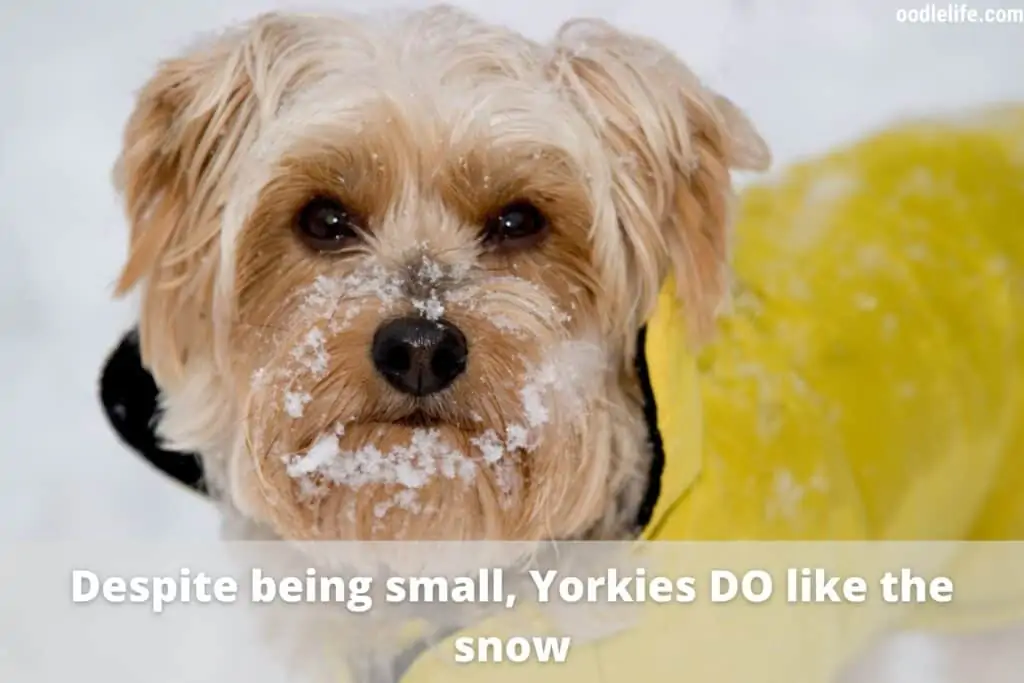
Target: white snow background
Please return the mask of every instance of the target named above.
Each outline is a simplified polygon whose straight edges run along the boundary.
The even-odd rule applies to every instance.
[[[96,398],[96,380],[104,357],[133,318],[129,303],[111,301],[111,289],[126,249],[126,227],[110,183],[110,172],[134,94],[160,58],[169,56],[198,33],[283,4],[255,0],[0,0],[0,541],[108,538],[213,539],[218,531],[212,511],[159,476],[120,446],[104,419]],[[897,2],[876,0],[464,0],[461,5],[541,39],[565,19],[582,15],[599,16],[666,42],[708,81],[746,109],[772,145],[778,166],[816,152],[902,116],[951,110],[987,101],[1024,98],[1024,25],[902,24],[896,21]],[[938,683],[927,671],[931,657],[928,643],[908,638],[875,663],[889,669],[864,676],[869,682]],[[203,631],[199,623],[168,650],[186,654],[190,666],[234,671],[211,640],[230,637]],[[155,666],[147,683],[180,682],[192,679],[172,658]],[[30,610],[0,625],[20,624],[23,646],[40,646]],[[428,3],[354,0],[330,5],[360,8]],[[36,683],[37,678],[10,670],[9,683]],[[221,681],[247,680],[228,673]]]

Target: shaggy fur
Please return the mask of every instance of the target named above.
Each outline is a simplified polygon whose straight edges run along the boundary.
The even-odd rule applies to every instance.
[[[235,511],[284,539],[519,539],[628,538],[645,488],[649,453],[634,365],[635,339],[665,278],[675,277],[696,344],[707,338],[726,290],[731,169],[764,169],[770,160],[765,144],[737,106],[704,85],[664,47],[594,20],[571,21],[546,45],[446,7],[397,15],[351,16],[265,15],[165,62],[142,90],[127,126],[117,174],[131,226],[130,252],[118,285],[120,295],[141,287],[140,342],[142,358],[165,396],[159,434],[172,448],[202,453],[208,486]],[[375,370],[368,351],[380,325],[405,314],[446,321],[462,331],[470,349],[465,373],[441,393],[418,398],[394,391]],[[327,196],[349,210],[360,238],[339,252],[320,253],[296,237],[296,218],[312,198]],[[536,206],[548,222],[543,237],[527,245],[490,245],[481,235],[488,218],[516,201]]]

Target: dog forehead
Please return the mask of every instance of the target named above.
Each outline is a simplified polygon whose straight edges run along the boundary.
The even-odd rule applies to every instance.
[[[267,132],[287,135],[287,130],[301,136],[303,128],[337,127],[339,132],[361,133],[371,128],[402,123],[429,137],[419,139],[423,143],[431,142],[430,136],[444,136],[444,142],[457,141],[460,136],[480,136],[488,133],[497,138],[518,132],[539,142],[555,143],[571,134],[573,111],[569,102],[540,70],[515,73],[499,71],[486,63],[471,65],[463,61],[453,65],[436,58],[396,63],[380,60],[369,60],[363,65],[341,64],[335,69],[326,69],[323,76],[292,94]]]

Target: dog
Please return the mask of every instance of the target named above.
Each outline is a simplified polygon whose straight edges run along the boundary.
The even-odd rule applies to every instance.
[[[725,292],[731,169],[764,169],[769,161],[768,147],[735,104],[708,88],[664,47],[597,21],[571,21],[546,45],[444,6],[402,15],[338,16],[266,15],[164,63],[142,90],[127,126],[116,174],[131,226],[130,251],[116,291],[142,290],[138,348],[163,397],[157,433],[170,450],[202,454],[205,482],[215,497],[282,538],[304,540],[458,540],[619,539],[634,536],[652,459],[634,364],[636,337],[668,274],[675,273],[695,342],[707,333]]]

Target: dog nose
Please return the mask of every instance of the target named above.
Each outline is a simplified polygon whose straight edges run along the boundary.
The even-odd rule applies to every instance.
[[[458,328],[446,321],[433,321],[421,317],[412,316],[394,319],[382,325],[375,334],[372,344],[372,359],[375,367],[391,386],[404,393],[420,397],[438,392],[449,386],[465,370],[468,352],[465,336]]]

